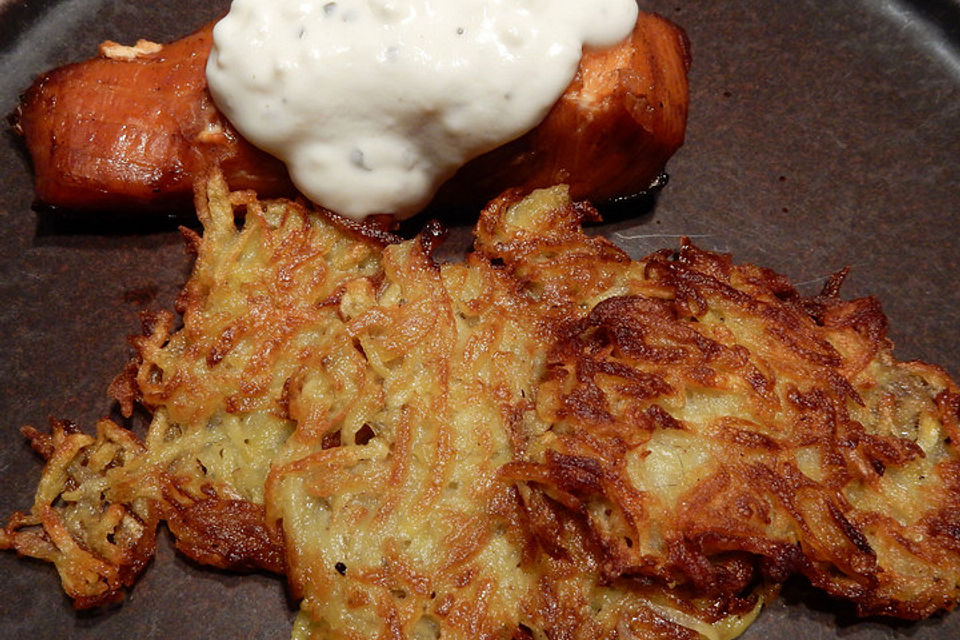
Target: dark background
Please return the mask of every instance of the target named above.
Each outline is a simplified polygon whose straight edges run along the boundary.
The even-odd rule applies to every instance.
[[[960,3],[953,1],[913,2],[889,0],[743,1],[641,2],[644,9],[660,12],[684,26],[693,44],[692,106],[686,145],[669,164],[670,183],[654,203],[639,203],[608,212],[609,222],[596,228],[638,257],[690,235],[701,246],[786,272],[804,293],[816,292],[829,274],[849,264],[854,269],[844,289],[847,296],[876,295],[884,302],[899,357],[940,363],[956,377],[960,372],[958,257],[960,253]],[[130,354],[125,337],[138,330],[137,312],[143,307],[168,306],[188,273],[189,262],[171,222],[75,224],[33,212],[29,165],[13,136],[3,131],[0,136],[0,432],[0,518],[29,506],[41,465],[17,432],[22,424],[44,426],[49,415],[70,418],[91,429],[96,419],[115,411],[105,389]],[[196,567],[174,553],[165,534],[157,557],[124,604],[96,614],[72,612],[52,566],[0,553],[0,638],[287,637],[294,612],[281,580],[259,575],[239,577]],[[227,2],[96,0],[0,1],[0,114],[9,113],[34,76],[51,67],[94,55],[99,41],[171,40],[185,34],[224,11]],[[784,640],[909,638],[923,640],[960,637],[960,614],[911,625],[864,621],[794,583],[743,638]],[[463,220],[445,253],[452,256],[466,244],[471,220]]]

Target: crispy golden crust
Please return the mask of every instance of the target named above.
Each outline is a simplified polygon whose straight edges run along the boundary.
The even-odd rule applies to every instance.
[[[956,441],[958,388],[939,367],[893,360],[880,305],[873,298],[842,302],[832,280],[821,297],[803,299],[777,274],[684,244],[678,253],[660,252],[633,266],[621,263],[597,241],[590,251],[609,266],[594,272],[616,291],[579,318],[568,312],[557,326],[537,400],[538,417],[551,425],[549,435],[528,448],[527,459],[507,465],[507,476],[587,517],[593,535],[605,549],[604,571],[609,577],[641,575],[671,583],[689,583],[700,593],[734,593],[759,575],[775,581],[802,572],[814,585],[855,602],[861,614],[883,614],[915,619],[956,604],[960,579],[956,521],[959,511]],[[558,268],[556,259],[539,266],[529,253],[513,266],[531,286],[565,311],[599,284],[599,278],[581,275],[576,293],[562,273],[575,264],[578,274],[588,268],[582,258]],[[495,257],[517,245],[515,240],[492,251]]]
[[[207,485],[203,487],[205,497],[198,499],[179,489],[173,481],[165,487],[162,503],[163,519],[176,539],[176,546],[183,553],[199,563],[236,571],[262,569],[278,573],[286,572],[282,537],[275,531],[268,530],[264,524],[264,509],[261,505],[245,500],[223,498]]]
[[[30,513],[14,513],[0,535],[0,548],[14,549],[20,554],[53,562],[59,571],[63,588],[78,609],[97,607],[120,599],[124,588],[133,584],[154,554],[156,529],[159,517],[159,506],[150,498],[134,498],[135,490],[124,478],[124,466],[143,452],[143,446],[132,433],[105,419],[97,424],[97,437],[88,436],[68,421],[51,420],[51,434],[44,434],[31,427],[22,429],[35,449],[47,461]]]
[[[724,616],[749,612],[756,600],[735,598],[760,583],[775,584],[799,572],[830,593],[853,601],[861,613],[917,618],[954,605],[958,594],[954,433],[957,427],[957,388],[939,368],[893,360],[880,307],[872,298],[845,302],[836,295],[842,276],[832,279],[820,297],[802,298],[780,275],[687,245],[635,262],[606,240],[583,236],[578,223],[593,212],[555,189],[518,203],[510,194],[488,206],[477,227],[477,251],[464,265],[435,266],[415,242],[387,249],[383,285],[361,288],[341,301],[346,336],[336,358],[351,360],[355,387],[377,392],[349,422],[371,426],[373,437],[364,440],[296,438],[269,475],[268,514],[288,535],[292,582],[304,601],[303,636],[338,637],[339,633],[502,637],[559,628],[571,637],[605,637],[611,620],[639,619],[665,601],[671,603],[670,623],[720,625]],[[466,535],[470,550],[458,581],[445,576],[443,561]],[[602,614],[592,607],[602,589],[611,589],[618,604]],[[500,566],[486,554],[504,542],[515,560]],[[508,607],[495,598],[505,591],[518,601]],[[489,511],[495,503],[517,511]],[[569,588],[573,574],[584,581]],[[652,623],[642,631],[657,637]]]
[[[138,355],[113,382],[110,390],[128,416],[137,401],[155,413],[143,444],[128,431],[106,420],[98,426],[98,438],[89,437],[67,422],[55,422],[53,436],[27,431],[35,448],[48,460],[31,514],[15,514],[0,538],[0,546],[56,563],[66,590],[80,609],[119,599],[152,556],[157,522],[165,521],[182,552],[199,562],[227,569],[285,571],[282,536],[263,525],[263,488],[270,462],[294,427],[288,416],[288,394],[301,358],[309,362],[307,338],[321,334],[327,317],[333,315],[345,280],[379,274],[378,250],[390,236],[308,215],[300,206],[285,202],[262,206],[247,192],[229,193],[219,180],[198,201],[198,211],[207,229],[204,239],[186,230],[188,246],[197,256],[195,268],[177,303],[183,314],[183,326],[176,330],[172,313],[150,313],[143,317],[144,335],[132,339]],[[248,223],[243,233],[235,228],[234,207],[244,207]]]
[[[107,567],[88,590],[74,588],[77,564],[57,563],[79,605],[115,597],[149,554],[155,521],[166,519],[185,554],[218,567],[285,570],[302,609],[294,637],[523,638],[732,638],[744,629],[781,582],[795,573],[868,613],[915,619],[955,605],[960,581],[960,463],[954,443],[960,435],[960,390],[938,367],[894,360],[879,304],[871,298],[844,302],[838,295],[841,273],[816,298],[801,297],[782,276],[688,244],[635,261],[605,239],[584,236],[579,223],[596,213],[555,187],[524,199],[508,192],[485,209],[477,226],[475,250],[464,263],[436,265],[430,253],[441,234],[432,228],[414,240],[386,245],[290,202],[261,203],[213,178],[197,198],[205,235],[186,234],[198,263],[178,303],[185,325],[175,331],[171,314],[153,315],[136,345],[140,357],[112,386],[127,408],[138,400],[155,412],[144,446],[105,423],[99,440],[67,434],[32,437],[39,452],[51,456],[32,516],[15,516],[0,541],[35,556],[57,561],[54,540],[65,540]],[[135,561],[101,552],[104,514],[140,508],[145,525],[126,541]],[[63,510],[68,535],[26,529],[71,500],[83,500],[91,521]],[[70,465],[116,439],[130,450],[114,465]],[[236,207],[245,208],[245,227],[233,224]]]
[[[529,510],[522,495],[526,488],[505,480],[501,473],[528,441],[547,427],[535,419],[535,398],[553,332],[540,302],[526,295],[524,284],[476,254],[463,264],[438,266],[429,256],[430,243],[420,238],[384,249],[382,283],[352,282],[339,302],[342,324],[330,323],[327,359],[347,375],[336,385],[323,370],[309,370],[290,403],[306,416],[336,401],[350,406],[331,418],[320,432],[290,411],[299,426],[271,470],[266,497],[268,524],[284,531],[293,593],[303,598],[299,637],[525,638],[539,637],[602,638],[629,632],[644,638],[700,638],[700,630],[747,622],[760,600],[759,594],[724,594],[702,598],[686,589],[672,590],[651,581],[609,580],[599,571],[605,556],[579,514],[561,509],[550,512],[548,536],[530,518],[545,519],[544,511]]]

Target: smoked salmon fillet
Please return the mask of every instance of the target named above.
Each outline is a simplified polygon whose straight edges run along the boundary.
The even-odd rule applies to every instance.
[[[212,165],[219,164],[232,190],[253,189],[265,197],[295,194],[283,163],[245,141],[217,109],[206,87],[205,66],[212,43],[212,24],[167,46],[141,41],[133,48],[104,42],[97,57],[53,70],[38,78],[24,96],[14,116],[15,130],[23,136],[34,166],[36,198],[41,205],[74,210],[160,210],[187,206],[191,202],[193,178]],[[641,13],[631,37],[609,49],[585,52],[575,79],[541,124],[527,134],[469,162],[441,188],[434,202],[443,206],[481,203],[512,186],[525,191],[562,182],[570,184],[572,197],[602,202],[645,192],[657,181],[667,160],[683,143],[688,105],[689,44],[681,29],[659,16]]]

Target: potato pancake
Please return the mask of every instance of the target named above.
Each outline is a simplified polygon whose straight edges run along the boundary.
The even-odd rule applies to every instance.
[[[174,332],[174,315],[164,312],[144,316],[145,335],[133,339],[139,356],[113,383],[111,391],[129,415],[136,400],[154,413],[143,445],[133,434],[105,419],[99,426],[96,440],[66,423],[55,423],[52,438],[30,428],[26,433],[48,461],[31,514],[15,514],[0,538],[0,545],[56,563],[65,589],[79,608],[93,607],[119,598],[153,554],[157,519],[162,518],[177,538],[177,548],[198,562],[231,569],[261,568],[282,573],[285,567],[281,541],[263,527],[263,489],[272,459],[295,427],[287,415],[287,386],[336,317],[336,303],[343,283],[354,278],[380,277],[379,254],[383,240],[348,232],[287,202],[260,205],[255,199],[234,193],[234,202],[218,181],[210,186],[214,195],[197,209],[205,226],[204,238],[185,230],[189,248],[197,255],[193,272],[177,302],[184,326]],[[245,206],[248,224],[239,232],[233,223],[233,205]]]
[[[145,442],[106,420],[94,439],[61,422],[50,436],[27,432],[48,462],[32,512],[13,516],[0,544],[56,563],[66,589],[80,607],[117,599],[151,557],[157,521],[166,520],[186,555],[219,567],[285,571],[301,607],[294,638],[406,637],[411,638],[732,638],[742,632],[785,579],[795,574],[868,613],[916,619],[954,606],[960,592],[960,458],[960,391],[937,366],[895,361],[880,306],[873,298],[845,301],[838,296],[842,272],[816,297],[804,298],[781,275],[685,244],[635,261],[605,239],[586,236],[579,226],[596,211],[571,202],[564,187],[502,196],[481,212],[474,251],[462,264],[438,264],[430,255],[443,234],[433,225],[408,242],[372,235],[289,201],[259,202],[250,192],[231,193],[213,176],[197,196],[204,236],[187,233],[198,263],[178,303],[184,326],[174,331],[172,315],[155,314],[136,343],[138,358],[112,387],[128,412],[136,400],[155,412]],[[246,213],[242,229],[234,224],[235,208]]]

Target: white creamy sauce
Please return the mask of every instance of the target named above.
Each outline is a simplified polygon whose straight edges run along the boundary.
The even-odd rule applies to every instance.
[[[634,0],[234,0],[228,15],[217,24],[206,76],[216,104],[246,139],[284,161],[296,186],[310,199],[345,216],[360,218],[373,213],[391,213],[405,218],[424,208],[442,182],[469,160],[519,136],[538,125],[574,77],[584,46],[608,47],[628,36],[638,16]]]

